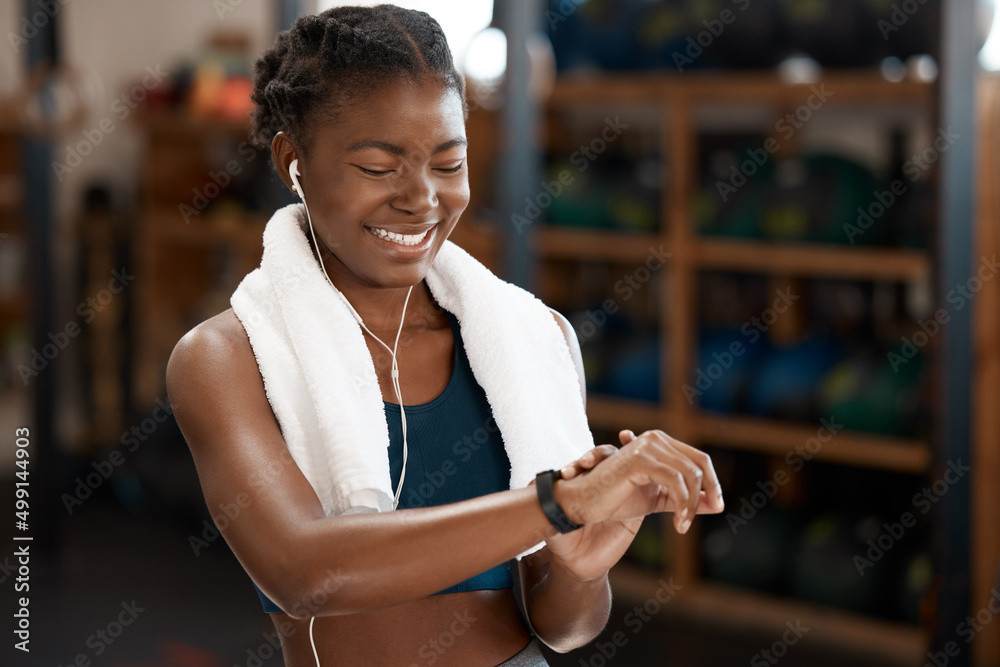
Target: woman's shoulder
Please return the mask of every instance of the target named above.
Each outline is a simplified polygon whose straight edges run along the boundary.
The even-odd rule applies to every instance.
[[[258,373],[256,362],[248,337],[240,321],[230,308],[200,323],[185,334],[176,344],[167,363],[166,374],[168,396],[172,398],[189,389],[205,390],[214,386],[225,386],[249,373]]]

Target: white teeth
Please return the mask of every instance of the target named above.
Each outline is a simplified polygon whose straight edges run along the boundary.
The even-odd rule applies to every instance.
[[[426,236],[429,230],[417,235],[404,235],[378,228],[369,228],[374,233],[380,237],[405,246],[411,246],[419,244]]]

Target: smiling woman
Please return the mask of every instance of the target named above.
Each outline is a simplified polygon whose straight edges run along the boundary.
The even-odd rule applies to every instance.
[[[538,642],[562,652],[585,645],[604,628],[611,603],[606,572],[624,554],[645,514],[675,510],[675,528],[686,532],[696,513],[722,511],[722,495],[709,457],[659,431],[620,433],[622,447],[595,446],[586,420],[579,343],[567,321],[527,292],[498,278],[448,239],[469,201],[464,86],[439,25],[425,13],[382,4],[376,7],[342,7],[299,19],[256,64],[252,137],[258,146],[270,148],[277,175],[303,201],[277,211],[265,228],[262,266],[247,275],[231,299],[232,308],[200,324],[178,342],[167,366],[167,384],[173,412],[192,452],[209,509],[229,507],[239,497],[241,512],[219,529],[251,578],[281,637],[286,665],[546,665]]]
[[[419,82],[403,78],[390,86],[380,86],[363,99],[352,102],[349,113],[319,117],[309,132],[308,152],[301,151],[289,133],[279,132],[271,144],[275,164],[286,169],[297,158],[303,199],[307,202],[324,266],[333,284],[344,293],[366,321],[379,320],[372,312],[370,317],[357,306],[356,290],[373,287],[407,287],[419,283],[470,201],[465,167],[466,147],[462,93],[436,81]],[[388,313],[382,305],[373,304],[379,313]],[[393,298],[393,291],[383,291],[383,297]]]

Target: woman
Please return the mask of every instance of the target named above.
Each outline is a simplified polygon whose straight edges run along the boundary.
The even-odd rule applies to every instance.
[[[329,512],[324,492],[303,473],[311,460],[299,450],[290,462],[292,425],[277,409],[280,391],[264,369],[262,344],[248,335],[250,317],[228,310],[197,326],[177,344],[167,368],[168,391],[176,418],[191,449],[210,510],[236,503],[241,512],[221,532],[255,583],[280,635],[287,665],[545,665],[535,638],[561,653],[587,644],[604,628],[611,604],[607,570],[622,556],[646,514],[673,510],[676,529],[685,533],[696,513],[723,511],[722,492],[708,456],[658,431],[620,433],[622,449],[606,444],[560,462],[561,474],[542,473],[537,484],[512,488],[509,430],[490,415],[498,389],[487,399],[474,371],[472,328],[442,306],[427,278],[443,260],[446,240],[469,201],[466,158],[464,86],[439,25],[426,14],[386,5],[372,8],[340,8],[299,19],[255,65],[253,135],[258,147],[269,146],[279,178],[304,200],[287,213],[308,226],[308,245],[331,288],[349,302],[376,373],[390,439],[388,450],[395,512]],[[534,327],[563,332],[577,371],[581,369],[578,342],[562,316],[546,309],[546,321]],[[343,341],[322,338],[323,351],[302,362],[295,374],[343,353]],[[524,600],[519,608],[507,562],[516,564]],[[460,453],[458,433],[477,424],[475,441]],[[365,443],[340,442],[334,444],[363,451]],[[572,379],[578,403],[583,373]],[[534,418],[528,427],[543,429],[545,420]],[[293,283],[286,293],[291,300],[300,294]],[[382,425],[371,424],[372,442]],[[337,377],[317,380],[339,386]]]

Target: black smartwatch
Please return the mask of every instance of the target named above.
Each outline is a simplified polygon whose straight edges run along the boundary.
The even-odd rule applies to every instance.
[[[557,479],[561,479],[561,470],[547,470],[536,474],[536,485],[539,502],[544,513],[552,525],[561,533],[568,533],[583,527],[574,523],[569,518],[554,497],[553,483]]]

